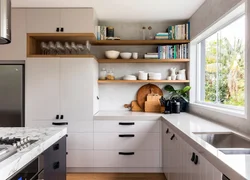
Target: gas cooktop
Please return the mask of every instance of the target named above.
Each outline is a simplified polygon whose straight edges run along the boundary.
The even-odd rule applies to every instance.
[[[23,138],[18,138],[12,137],[14,138],[8,138],[10,137],[4,138],[0,137],[0,161],[2,161],[7,158],[19,151],[20,151],[28,147],[32,144],[38,140],[30,140],[30,138],[29,137]]]

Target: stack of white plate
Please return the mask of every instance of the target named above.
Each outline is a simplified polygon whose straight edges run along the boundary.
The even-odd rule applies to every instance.
[[[152,80],[161,80],[161,73],[156,73],[150,72],[149,75],[149,79]]]
[[[125,75],[123,78],[123,80],[137,80],[137,77],[133,75]]]
[[[148,73],[146,73],[143,71],[139,71],[138,78],[140,80],[148,80]]]

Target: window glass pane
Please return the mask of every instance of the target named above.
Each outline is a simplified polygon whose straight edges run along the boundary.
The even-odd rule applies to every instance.
[[[209,102],[212,103],[229,105],[234,106],[244,106],[245,102],[244,100],[245,96],[245,63],[245,16],[243,16],[238,19],[232,23],[203,41],[201,48],[201,61],[205,62],[201,64],[201,71],[203,71],[203,78],[201,78],[201,85],[205,85],[201,89],[201,101]]]

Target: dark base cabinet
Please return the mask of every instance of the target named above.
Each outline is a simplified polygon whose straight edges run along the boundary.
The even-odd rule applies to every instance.
[[[49,180],[66,180],[66,136],[65,136],[55,143],[50,147],[43,153],[38,157],[36,158],[19,172],[15,175],[12,175],[14,176],[8,179],[11,180],[36,180],[40,179]]]
[[[54,144],[44,152],[44,180],[66,180],[66,136],[64,136],[64,137]]]

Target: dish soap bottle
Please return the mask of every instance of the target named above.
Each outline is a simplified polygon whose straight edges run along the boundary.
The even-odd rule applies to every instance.
[[[106,78],[107,72],[105,68],[103,68],[100,72],[100,80],[105,80]]]

